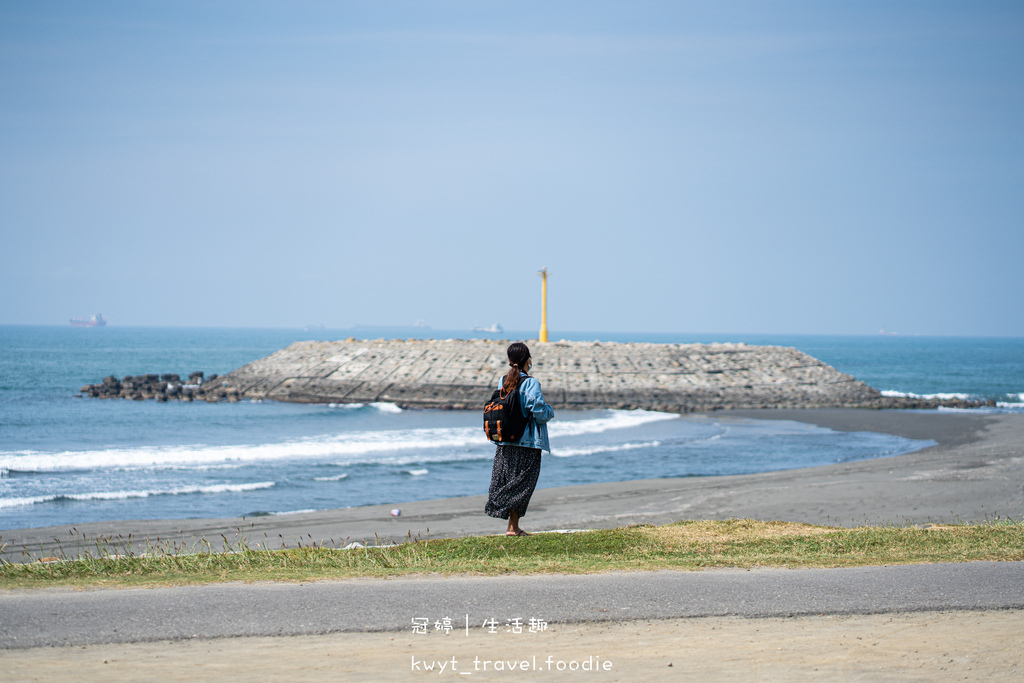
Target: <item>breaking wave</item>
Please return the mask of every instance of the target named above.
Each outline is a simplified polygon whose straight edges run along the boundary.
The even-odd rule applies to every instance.
[[[357,410],[367,408],[371,408],[383,413],[402,413],[403,409],[392,403],[378,402],[373,403],[328,403],[328,407],[333,408],[351,410]]]
[[[994,408],[984,406],[976,408],[961,408],[939,407],[938,410],[948,412],[959,412],[963,411],[972,412],[999,412],[1006,410],[1013,412],[1024,410],[1024,392],[1012,392],[1000,395],[1009,400],[1000,400],[996,399]],[[993,396],[986,397],[982,395],[956,392],[925,394],[918,394],[910,392],[901,392],[893,390],[886,390],[879,393],[887,397],[899,397],[925,399],[950,400],[984,400],[988,398],[996,398]]]
[[[1007,394],[1011,399],[1015,397],[1017,399],[1014,401],[999,402],[996,404],[1000,407],[1024,407],[1024,392],[1014,394]]]
[[[551,454],[556,457],[574,457],[584,455],[591,455],[602,453],[625,451],[661,446],[661,441],[650,441],[648,442],[619,444],[615,445],[600,445],[588,447],[568,448],[560,448],[553,450]]]
[[[923,394],[918,394],[910,392],[902,392],[891,390],[885,390],[880,392],[884,397],[911,398],[926,399],[949,400],[967,400],[971,398],[971,395],[966,393],[945,393]]]
[[[314,481],[327,482],[340,481],[347,478],[348,474],[344,473],[339,475],[324,477],[314,477],[313,479]]]
[[[0,499],[0,509],[19,506],[60,501],[99,501],[122,500],[170,495],[237,493],[265,489],[275,486],[275,482],[256,482],[244,484],[227,484],[183,487],[163,490],[139,490],[56,494],[51,495],[17,498]]]
[[[549,436],[554,437],[565,437],[601,433],[615,429],[630,428],[657,421],[679,419],[678,415],[674,414],[641,410],[629,411],[615,410],[608,417],[569,421],[556,421],[549,424]]]
[[[52,452],[26,451],[0,452],[0,468],[39,473],[112,468],[160,468],[190,466],[219,466],[243,463],[269,462],[288,459],[328,459],[338,465],[369,464],[388,464],[397,465],[436,461],[473,460],[488,457],[479,448],[487,444],[480,427],[452,427],[350,432],[309,437],[276,443],[225,445],[144,446],[95,450]],[[678,419],[678,415],[646,411],[609,411],[608,416],[552,423],[549,428],[552,438],[599,434],[612,430],[634,427],[655,421]]]

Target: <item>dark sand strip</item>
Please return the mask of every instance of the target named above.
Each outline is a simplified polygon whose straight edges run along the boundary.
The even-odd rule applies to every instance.
[[[820,467],[750,475],[643,480],[538,490],[522,523],[527,529],[606,528],[632,523],[664,524],[682,519],[752,518],[850,526],[865,524],[910,524],[930,522],[977,522],[999,518],[1024,519],[1024,415],[835,409],[742,411],[715,413],[715,419],[793,419],[845,431],[874,431],[939,442],[937,446],[906,455]],[[91,539],[100,536],[194,543],[204,537],[217,547],[222,534],[233,540],[240,531],[251,544],[269,542],[272,547],[332,539],[339,544],[354,540],[402,541],[410,534],[424,538],[465,536],[499,532],[503,523],[483,515],[485,495],[407,503],[395,501],[380,505],[284,516],[246,519],[122,521],[78,525],[78,531]],[[77,550],[67,527],[0,531],[0,543],[8,543],[8,557],[15,561],[23,548],[36,557]],[[402,510],[400,518],[389,515],[394,506]]]

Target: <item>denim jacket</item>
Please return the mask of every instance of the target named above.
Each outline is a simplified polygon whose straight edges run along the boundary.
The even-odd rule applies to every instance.
[[[524,373],[518,389],[522,409],[525,417],[530,418],[523,436],[517,442],[501,442],[501,445],[512,445],[530,448],[535,448],[550,451],[547,426],[547,422],[553,418],[555,412],[544,400],[539,381],[529,376]],[[503,375],[499,380],[499,385],[505,379]]]

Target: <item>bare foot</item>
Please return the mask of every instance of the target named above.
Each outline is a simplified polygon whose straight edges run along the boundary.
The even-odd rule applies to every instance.
[[[529,535],[519,527],[518,522],[520,518],[520,513],[514,511],[510,512],[509,521],[506,533],[509,536],[524,536]]]

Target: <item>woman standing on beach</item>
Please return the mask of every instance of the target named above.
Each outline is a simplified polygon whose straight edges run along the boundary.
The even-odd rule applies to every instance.
[[[529,534],[519,527],[519,519],[525,514],[539,476],[542,449],[550,452],[547,429],[547,423],[554,415],[553,409],[545,403],[539,382],[528,374],[533,362],[528,348],[524,343],[516,342],[508,346],[507,353],[510,369],[501,379],[503,392],[518,389],[521,407],[528,422],[523,436],[516,442],[500,442],[497,446],[493,464],[488,500],[484,509],[487,515],[508,520],[507,535],[524,536]]]

